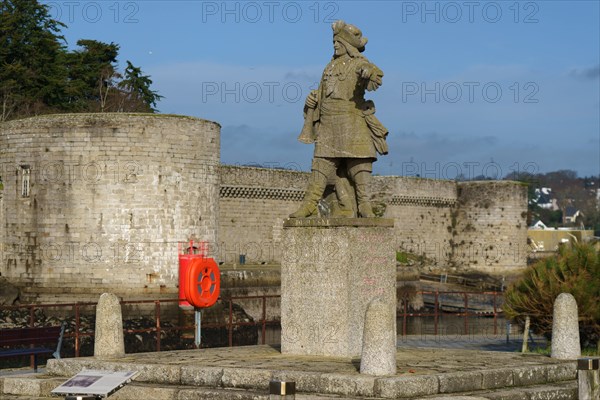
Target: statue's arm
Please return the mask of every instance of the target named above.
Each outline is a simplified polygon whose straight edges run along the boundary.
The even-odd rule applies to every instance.
[[[310,91],[306,98],[305,102],[305,106],[309,109],[314,109],[317,107],[318,99],[318,90],[314,90]]]
[[[382,85],[383,71],[376,66],[365,59],[363,63],[361,63],[359,67],[358,72],[361,78],[367,80],[366,90],[373,91],[378,89]]]

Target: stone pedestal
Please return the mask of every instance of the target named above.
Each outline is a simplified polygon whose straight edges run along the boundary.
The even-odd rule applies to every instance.
[[[393,220],[376,218],[351,219],[347,218],[310,218],[306,219],[289,219],[284,222],[283,239],[283,255],[281,273],[281,320],[282,332],[281,347],[284,354],[333,356],[348,357],[361,356],[364,322],[368,304],[376,297],[391,305],[388,309],[395,321],[396,287],[396,272],[393,227]],[[393,329],[395,337],[396,328],[394,323]]]

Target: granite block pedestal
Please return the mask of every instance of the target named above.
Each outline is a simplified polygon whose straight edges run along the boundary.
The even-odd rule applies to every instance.
[[[281,349],[284,354],[350,357],[361,356],[364,322],[367,305],[375,298],[390,304],[389,310],[395,320],[396,288],[396,272],[393,233],[393,220],[378,218],[308,218],[304,219],[289,219],[284,222],[283,239],[283,256],[281,272],[281,315],[282,337]],[[396,335],[395,323],[391,334]]]

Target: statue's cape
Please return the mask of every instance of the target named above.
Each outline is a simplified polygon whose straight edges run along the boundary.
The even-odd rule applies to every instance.
[[[373,101],[369,100],[364,103],[363,113],[365,116],[365,120],[372,134],[372,137],[375,148],[378,153],[383,155],[388,154],[389,149],[386,140],[386,138],[389,132],[387,128],[381,123],[375,115],[375,106]]]

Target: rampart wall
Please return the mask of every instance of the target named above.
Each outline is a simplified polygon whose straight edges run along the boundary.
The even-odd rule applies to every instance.
[[[281,246],[282,221],[300,205],[308,180],[308,173],[297,171],[220,165],[220,127],[217,123],[184,116],[124,114],[63,114],[0,123],[0,274],[23,287],[23,300],[64,301],[96,298],[98,293],[109,290],[125,297],[172,297],[178,290],[178,243],[193,240],[209,242],[210,254],[222,263],[239,263],[242,254],[248,264],[277,264],[285,251]],[[396,250],[422,255],[440,269],[470,270],[503,275],[525,267],[527,231],[525,221],[527,207],[525,187],[515,182],[458,182],[393,176],[374,176],[371,184],[372,202],[385,217],[395,219]]]
[[[183,116],[119,114],[68,114],[46,116],[6,122],[0,125],[0,157],[3,185],[1,205],[3,216],[0,232],[2,248],[1,274],[24,287],[24,297],[28,292],[40,294],[39,300],[50,301],[110,290],[118,294],[138,297],[142,294],[157,295],[176,292],[178,259],[177,243],[193,239],[213,242],[217,241],[218,211],[220,126],[213,122]]]
[[[519,271],[526,266],[528,252],[527,239],[527,193],[525,185],[517,182],[497,181],[462,182],[458,187],[459,199],[455,217],[452,221],[452,245],[453,253],[452,257],[454,264],[473,270],[505,275]]]
[[[526,215],[527,207],[525,187],[516,182],[497,181],[463,182],[392,176],[374,176],[370,188],[373,204],[380,209],[385,209],[384,217],[395,219],[396,245],[398,250],[425,256],[438,267],[477,271],[501,275],[526,266]],[[296,171],[222,165],[221,174],[219,229],[220,244],[219,255],[222,262],[233,263],[239,262],[239,255],[243,254],[247,263],[277,263],[281,258],[280,234],[283,220],[300,205],[308,179],[308,173]]]
[[[280,242],[284,219],[297,208],[303,198],[309,175],[307,173],[288,170],[230,166],[222,165],[220,171],[219,254],[220,261],[230,263],[238,263],[240,254],[245,254],[247,263],[278,263],[281,258]]]

